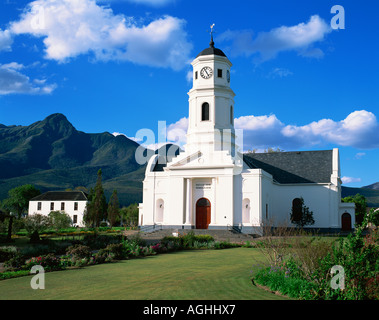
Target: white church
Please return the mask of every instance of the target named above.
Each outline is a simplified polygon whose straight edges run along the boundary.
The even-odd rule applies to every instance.
[[[202,51],[192,63],[193,69],[193,87],[189,92],[189,123],[185,151],[176,156],[154,155],[148,163],[143,184],[143,203],[139,203],[139,227],[145,227],[175,229],[216,229],[237,228],[244,233],[259,233],[260,228],[268,222],[275,226],[287,223],[291,227],[290,216],[292,208],[297,209],[301,198],[312,213],[315,222],[311,227],[321,230],[330,231],[351,230],[355,222],[355,211],[354,204],[341,202],[341,188],[339,150],[262,153],[241,154],[238,145],[242,136],[234,127],[234,93],[230,86],[231,69],[232,64],[223,52],[214,47],[213,36],[209,47]]]

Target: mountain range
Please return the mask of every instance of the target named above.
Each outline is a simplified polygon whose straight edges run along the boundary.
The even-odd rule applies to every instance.
[[[63,114],[51,114],[46,119],[34,123],[28,126],[10,126],[0,125],[0,199],[6,198],[9,189],[24,184],[33,184],[42,192],[50,190],[63,190],[83,186],[88,189],[94,186],[96,182],[98,169],[102,170],[103,186],[108,199],[114,188],[118,191],[120,203],[125,205],[142,200],[142,181],[144,177],[145,167],[138,164],[135,159],[135,152],[139,144],[122,135],[115,136],[107,132],[102,133],[90,134],[76,130]]]
[[[80,186],[89,189],[95,186],[98,169],[102,169],[102,180],[107,200],[115,188],[118,192],[120,204],[125,206],[142,201],[142,187],[146,166],[138,164],[135,159],[135,151],[141,145],[123,135],[115,136],[108,132],[91,134],[76,130],[63,114],[57,113],[49,116],[28,126],[7,126],[0,124],[0,200],[6,198],[10,189],[25,184],[32,184],[42,192],[53,190],[73,189]],[[342,187],[342,197],[359,193],[365,195],[370,205],[379,206],[379,182],[363,188],[354,188]],[[164,155],[162,148],[156,151]]]

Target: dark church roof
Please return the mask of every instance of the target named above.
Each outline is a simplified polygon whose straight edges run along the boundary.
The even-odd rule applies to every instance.
[[[214,45],[213,36],[212,36],[210,44],[210,46],[199,53],[197,57],[209,55],[216,55],[226,57],[226,56],[223,51],[219,49],[214,47]]]
[[[199,53],[197,57],[208,55],[215,55],[222,56],[226,57],[222,50],[212,47],[210,47],[203,50],[203,51]]]
[[[87,194],[81,191],[51,191],[44,193],[31,199],[31,201],[86,201],[87,199]]]
[[[261,169],[272,175],[275,181],[281,184],[306,183],[329,183],[331,178],[332,171],[333,151],[331,150],[324,151],[312,151],[290,152],[257,153],[244,154],[243,159],[246,164],[252,169]]]

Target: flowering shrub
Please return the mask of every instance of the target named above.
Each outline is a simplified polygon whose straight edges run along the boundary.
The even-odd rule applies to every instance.
[[[91,251],[89,247],[88,246],[80,245],[75,245],[68,247],[66,251],[66,254],[71,257],[71,261],[73,265],[81,267],[87,264],[91,256]]]
[[[307,259],[300,259],[292,254],[291,258],[274,266],[262,269],[256,272],[252,280],[273,290],[301,299],[334,300],[357,300],[370,299],[375,300],[379,299],[379,252],[378,239],[375,234],[364,237],[362,233],[367,224],[369,217],[366,217],[361,226],[357,228],[354,234],[350,234],[347,238],[340,238],[339,242],[334,244],[328,252],[318,258],[313,265],[307,263]],[[331,283],[332,278],[331,271],[334,266],[342,266],[344,271],[344,289],[337,288],[337,289],[332,288]],[[303,249],[305,254],[307,251],[310,257],[312,254],[311,250]]]
[[[60,270],[64,269],[64,267],[61,263],[60,259],[56,257],[52,254],[48,254],[48,255],[36,257],[32,257],[32,258],[27,260],[25,263],[24,269],[26,270],[30,270],[33,266],[37,265],[41,265],[45,270],[46,271],[53,271]]]

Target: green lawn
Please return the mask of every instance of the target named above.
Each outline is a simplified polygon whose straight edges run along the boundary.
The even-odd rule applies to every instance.
[[[285,299],[253,286],[250,279],[253,266],[263,259],[259,251],[252,248],[233,248],[235,249],[213,250],[181,251],[176,253],[164,254],[114,263],[91,266],[85,268],[46,273],[45,290],[33,290],[30,285],[31,276],[0,281],[0,299],[20,299],[25,300],[29,299],[76,300],[84,299],[113,300],[119,299],[128,300],[243,300]]]

